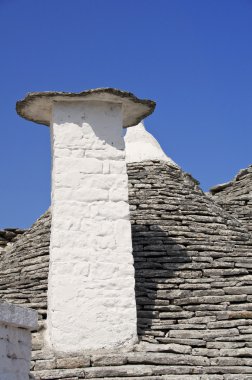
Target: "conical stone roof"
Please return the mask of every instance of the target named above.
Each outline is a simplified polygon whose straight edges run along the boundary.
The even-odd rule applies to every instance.
[[[43,340],[43,321],[46,317],[46,297],[50,228],[50,216],[48,212],[28,231],[18,240],[10,251],[3,254],[0,259],[1,284],[0,295],[5,299],[37,308],[40,314],[41,330],[34,335],[33,365],[32,370],[37,379],[61,379],[72,378],[76,380],[86,378],[144,378],[181,380],[186,379],[198,380],[209,379],[220,380],[235,379],[231,375],[239,374],[240,378],[246,378],[245,374],[252,373],[252,329],[252,246],[251,235],[240,221],[234,218],[212,199],[205,195],[194,179],[170,162],[163,160],[147,160],[128,163],[129,189],[129,199],[131,215],[134,264],[135,268],[138,334],[140,342],[133,352],[85,356],[78,358],[55,358],[45,350]]]
[[[9,302],[33,308],[38,310],[40,320],[46,317],[47,299],[47,284],[49,257],[50,227],[51,223],[51,216],[49,210],[43,216],[36,221],[32,227],[25,232],[10,246],[5,249],[0,255],[0,297]]]

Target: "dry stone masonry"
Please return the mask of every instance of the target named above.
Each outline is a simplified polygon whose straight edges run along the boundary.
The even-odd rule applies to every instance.
[[[223,208],[235,216],[236,215],[239,220],[243,222],[246,227],[252,232],[252,164],[249,167],[240,171],[236,176],[233,181],[220,185],[213,187],[210,191],[213,196],[215,201],[220,204]]]
[[[28,230],[20,236],[13,246],[1,253],[0,258],[0,289],[1,299],[8,302],[35,309],[38,311],[38,317],[40,325],[46,319],[47,311],[47,294],[49,255],[50,232],[51,224],[51,214],[49,210]]]
[[[88,379],[203,380],[252,380],[252,248],[250,195],[251,191],[251,167],[242,171],[230,184],[215,188],[210,196],[200,189],[197,181],[178,167],[161,149],[157,141],[145,131],[143,124],[128,130],[126,137],[127,180],[125,162],[121,173],[104,172],[104,154],[109,163],[123,163],[122,149],[115,145],[101,149],[93,148],[100,140],[93,140],[92,150],[79,144],[83,139],[90,142],[90,128],[83,128],[86,136],[78,135],[82,108],[78,112],[79,102],[72,104],[72,98],[80,95],[69,94],[68,104],[63,110],[59,93],[49,93],[49,97],[55,98],[59,102],[54,109],[52,130],[54,151],[53,186],[53,210],[58,211],[51,217],[51,209],[47,212],[11,246],[0,255],[0,296],[5,300],[36,308],[39,315],[39,331],[33,334],[33,345],[31,375],[37,380],[59,379],[72,380]],[[75,199],[84,180],[95,188],[108,191],[108,202],[112,201],[109,196],[119,196],[115,202],[125,202],[128,193],[130,211],[131,233],[135,279],[136,327],[139,341],[129,350],[102,350],[94,352],[90,344],[78,352],[58,352],[48,347],[46,337],[52,306],[50,299],[50,285],[53,261],[48,257],[52,244],[74,263],[81,245],[90,248],[90,229],[79,227],[94,219],[99,227],[97,236],[106,236],[109,213],[100,216],[101,207],[90,215],[90,211],[98,199],[91,199],[85,206],[83,200]],[[34,103],[29,118],[47,125],[51,109],[45,95],[37,94],[28,96],[17,108],[21,115],[27,117],[27,110]],[[106,259],[106,268],[99,272],[101,276],[109,274],[106,284],[116,289],[122,282],[114,270],[115,265],[128,263],[108,255]],[[88,275],[85,270],[76,273],[84,287],[76,286],[77,296],[79,288],[89,293],[91,282],[87,281],[92,266],[83,251],[83,265],[88,263]],[[107,307],[114,311],[121,308],[125,293],[118,299],[115,290]],[[122,186],[115,182],[107,186],[106,178],[112,174],[123,176]],[[94,114],[105,121],[112,110],[101,111],[107,105],[103,104]],[[95,301],[99,312],[104,289],[97,289]],[[128,316],[125,304],[125,314],[116,314],[120,317],[118,321],[124,329]],[[85,322],[89,311],[84,306],[78,297],[82,317]],[[62,326],[67,331],[73,320],[69,313]],[[85,340],[83,327],[76,323],[76,337],[78,333]],[[88,124],[94,116],[89,106],[85,113]],[[72,232],[55,240],[53,235],[66,230]],[[64,267],[60,273],[59,280],[72,270],[73,266],[68,269]],[[92,136],[98,136],[103,129],[95,129],[92,122]],[[71,120],[71,126],[76,133],[71,134],[66,119],[69,114]],[[94,333],[95,340],[103,331],[96,322],[97,329]],[[84,165],[86,159],[94,159],[96,164]],[[63,157],[64,174],[58,165]],[[117,90],[110,90],[107,95],[118,95]],[[123,116],[123,125],[129,126],[129,120]],[[68,295],[57,293],[66,302]],[[116,336],[120,336],[120,330],[113,329]],[[71,206],[66,213],[65,202]],[[120,243],[115,250],[121,254]],[[70,242],[72,251],[65,250]],[[88,167],[92,168],[91,172],[83,172]],[[102,182],[98,180],[99,175],[104,175]],[[94,256],[99,265],[99,256]],[[81,220],[79,214],[86,215]],[[47,295],[49,272],[49,291]],[[101,156],[96,156],[102,150]]]
[[[211,362],[211,356],[225,356],[234,352],[229,350],[235,348],[238,340],[240,346],[250,346],[249,342],[245,344],[246,339],[252,322],[250,287],[251,281],[252,245],[251,236],[239,221],[235,220],[219,206],[203,194],[193,179],[179,169],[160,162],[144,162],[127,165],[130,181],[130,196],[133,244],[136,275],[136,291],[138,310],[138,332],[143,341],[155,344],[183,344],[193,356],[207,356],[206,364]],[[219,363],[227,363],[231,360],[222,358]],[[218,351],[225,346],[227,351]]]
[[[28,380],[29,378],[31,355],[31,330],[35,330],[37,327],[37,313],[33,310],[9,304],[5,302],[0,302],[0,380]]]
[[[40,321],[40,331],[34,335],[34,344],[32,368],[36,379],[46,379],[121,378],[168,379],[179,380],[198,379],[250,379],[252,375],[252,294],[251,284],[252,242],[250,236],[241,223],[224,210],[198,188],[196,181],[180,169],[160,161],[147,161],[128,164],[127,169],[129,180],[129,199],[131,214],[133,249],[136,283],[136,301],[138,312],[137,324],[140,342],[131,353],[90,355],[86,354],[73,357],[57,358],[43,347],[43,325]],[[46,213],[30,231],[30,240],[36,239],[35,231],[40,231],[41,239],[47,242],[47,257],[49,253],[48,237],[50,232],[49,213]],[[37,275],[45,273],[37,258]],[[27,250],[22,252],[22,256],[29,255]],[[21,239],[27,238],[27,231]],[[1,294],[7,297],[2,289]]]
[[[9,248],[25,231],[24,229],[14,228],[5,228],[4,230],[0,230],[0,255],[2,251]]]

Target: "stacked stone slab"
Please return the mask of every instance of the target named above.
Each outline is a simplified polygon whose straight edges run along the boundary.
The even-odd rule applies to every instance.
[[[210,191],[215,201],[234,216],[236,216],[252,233],[252,164],[249,167],[240,171],[235,177],[232,181],[224,184],[213,187]]]
[[[5,228],[7,229],[0,230],[0,253],[7,248],[17,241],[17,240],[25,231],[24,229],[14,228]]]
[[[48,270],[49,254],[50,226],[51,222],[50,217],[50,212],[48,211],[28,230],[21,235],[18,240],[0,255],[0,290],[1,298],[6,301],[33,308],[38,310],[40,320],[46,318],[47,302],[47,286]]]
[[[130,180],[131,213],[135,264],[139,335],[145,341],[152,343],[163,343],[188,344],[192,349],[192,354],[219,355],[220,342],[232,341],[236,341],[242,330],[238,330],[239,322],[250,326],[252,314],[249,310],[251,298],[249,285],[251,280],[252,246],[251,238],[242,225],[202,193],[194,180],[178,168],[159,162],[146,162],[127,166]]]
[[[252,379],[252,243],[251,236],[241,222],[234,218],[212,199],[205,195],[192,177],[168,162],[158,161],[147,161],[128,164],[129,188],[129,200],[131,211],[132,234],[136,284],[136,295],[139,344],[130,352],[55,358],[43,345],[43,323],[38,333],[34,334],[32,372],[36,379],[61,379],[76,380],[86,378],[116,378],[173,379],[212,380]],[[37,307],[41,319],[46,317],[46,294],[50,229],[50,217],[48,212],[28,231],[20,238],[11,251],[1,256],[1,296],[16,302]],[[11,289],[9,294],[7,288]]]
[[[31,348],[31,330],[37,329],[37,313],[33,310],[9,304],[5,302],[0,302],[0,380],[28,380],[30,370]]]

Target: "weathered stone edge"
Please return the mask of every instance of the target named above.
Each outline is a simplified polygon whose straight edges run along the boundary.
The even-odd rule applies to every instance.
[[[48,92],[34,92],[28,93],[24,99],[17,101],[16,106],[16,112],[22,117],[30,121],[49,126],[46,120],[39,120],[29,117],[27,117],[24,111],[25,107],[35,99],[38,98],[53,98],[57,96],[64,96],[69,98],[82,97],[87,96],[91,94],[95,94],[106,93],[121,97],[122,98],[129,98],[132,102],[148,106],[149,110],[143,113],[135,119],[134,125],[138,124],[140,121],[154,112],[156,106],[156,102],[148,99],[140,99],[136,97],[133,93],[113,88],[99,88],[95,89],[84,91],[78,93],[68,92],[46,91]],[[133,125],[131,124],[129,125],[124,125],[125,128]]]
[[[246,175],[251,171],[252,167],[252,165],[250,165],[246,168],[242,169],[241,168],[235,177],[230,181],[222,184],[216,185],[211,188],[210,188],[209,192],[213,195],[220,192],[225,189],[232,186],[235,182],[239,181],[239,179]]]
[[[37,311],[35,310],[26,308],[5,302],[0,301],[0,323],[2,324],[6,324],[11,325],[15,327],[19,327],[24,328],[30,330],[36,330],[37,328],[37,318],[38,320]]]

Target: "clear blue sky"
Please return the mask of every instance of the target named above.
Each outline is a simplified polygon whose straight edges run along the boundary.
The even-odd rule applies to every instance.
[[[252,141],[252,0],[20,0],[0,0],[1,92],[0,106],[1,114],[1,137],[0,142],[1,168],[0,227],[29,227],[50,205],[50,151],[49,128],[23,120],[15,114],[15,103],[28,92],[52,90],[75,91],[99,87],[114,87],[133,92],[140,97],[154,99],[157,103],[156,112],[146,120],[147,129],[157,138],[168,155],[174,159],[182,168],[199,180],[204,191],[216,184],[230,180],[239,169],[252,163],[251,145]]]

